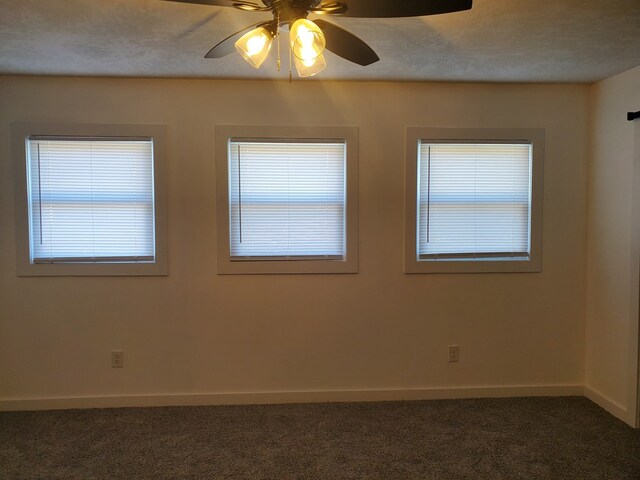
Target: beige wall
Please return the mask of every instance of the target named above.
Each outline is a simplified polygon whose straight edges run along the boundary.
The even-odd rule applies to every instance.
[[[586,356],[586,384],[592,391],[593,398],[611,411],[632,424],[636,421],[638,322],[638,263],[640,252],[638,248],[640,220],[638,184],[634,190],[634,177],[640,173],[639,158],[634,169],[634,139],[638,122],[627,122],[626,112],[640,109],[640,67],[593,85],[591,89],[592,115],[591,138],[591,156],[589,172],[588,271]]]
[[[0,78],[0,400],[80,396],[299,391],[336,391],[473,387],[568,386],[584,384],[586,260],[586,172],[589,90],[587,86],[391,83],[344,83],[118,79]],[[27,278],[15,276],[14,206],[8,126],[15,121],[122,123],[161,123],[167,125],[168,180],[169,276],[152,278]],[[360,128],[360,274],[351,275],[265,276],[216,276],[216,245],[213,134],[214,124],[347,125]],[[546,128],[542,273],[509,274],[403,275],[403,217],[404,129],[406,125],[457,127]],[[110,369],[110,350],[124,349],[125,369]],[[447,344],[461,345],[461,363],[447,364]]]

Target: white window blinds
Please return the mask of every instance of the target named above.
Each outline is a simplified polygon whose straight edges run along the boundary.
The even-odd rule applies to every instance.
[[[345,255],[345,186],[346,142],[280,141],[233,141],[229,141],[229,177],[230,251],[232,260],[259,259],[307,259],[318,258],[343,259]]]
[[[154,227],[153,149],[152,139],[29,137],[28,142],[28,180],[31,252],[31,263],[152,262],[155,256]]]
[[[508,143],[431,143],[421,142],[419,146],[418,185],[418,227],[417,232],[418,258],[422,260],[455,259],[528,259],[530,250],[532,145],[528,144]]]

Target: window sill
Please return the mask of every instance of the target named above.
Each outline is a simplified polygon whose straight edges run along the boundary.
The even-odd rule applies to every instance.
[[[168,275],[166,263],[158,260],[153,263],[146,262],[134,263],[51,263],[33,264],[29,263],[23,264],[18,263],[17,268],[17,276],[129,276],[164,276]]]
[[[281,274],[349,274],[358,273],[358,264],[356,258],[348,260],[320,260],[316,259],[312,260],[267,260],[235,261],[224,259],[219,259],[218,266],[218,274],[227,275],[239,274],[256,275]]]
[[[433,260],[407,260],[405,263],[405,273],[411,274],[432,273],[529,273],[542,272],[541,258],[531,258],[527,260],[500,259],[482,260],[456,259],[456,260],[447,259]]]

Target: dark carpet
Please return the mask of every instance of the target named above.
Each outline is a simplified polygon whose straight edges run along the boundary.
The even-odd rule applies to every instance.
[[[419,479],[423,480],[506,479],[640,480],[640,431],[630,428],[584,398],[536,398],[248,406],[141,408],[0,413],[0,479],[157,479],[323,479]]]

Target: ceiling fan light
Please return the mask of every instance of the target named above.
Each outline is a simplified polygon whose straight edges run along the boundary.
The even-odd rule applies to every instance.
[[[263,27],[259,27],[242,36],[235,44],[236,49],[248,63],[255,68],[259,68],[268,55],[274,38],[273,34],[267,29]]]
[[[290,28],[290,40],[292,51],[296,57],[308,63],[321,55],[326,45],[326,41],[324,35],[319,27],[312,21],[305,19],[297,19]]]
[[[314,59],[310,60],[302,60],[297,57],[294,57],[294,61],[299,77],[308,77],[313,76],[323,71],[326,67],[326,62],[323,55],[321,54]]]

